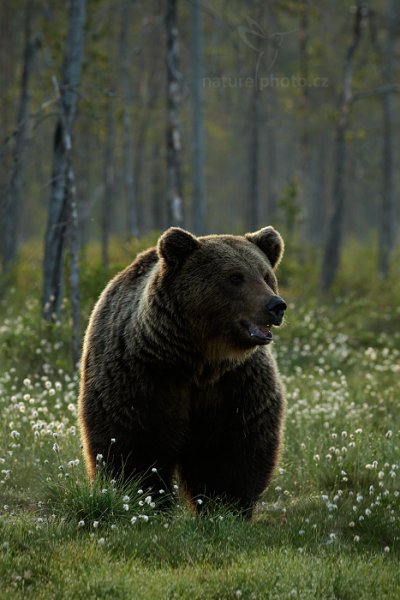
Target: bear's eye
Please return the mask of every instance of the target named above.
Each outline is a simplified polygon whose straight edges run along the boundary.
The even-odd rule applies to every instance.
[[[229,277],[230,282],[234,284],[234,285],[238,285],[242,283],[244,280],[244,276],[240,273],[232,273]]]

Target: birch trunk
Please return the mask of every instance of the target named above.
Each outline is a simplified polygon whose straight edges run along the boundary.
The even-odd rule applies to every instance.
[[[83,48],[84,28],[86,13],[86,0],[70,0],[69,7],[68,32],[66,41],[61,89],[57,90],[59,94],[60,114],[55,128],[53,160],[51,182],[51,193],[49,202],[48,219],[45,239],[43,271],[42,315],[47,320],[52,320],[58,318],[61,306],[63,279],[63,264],[67,227],[70,209],[68,205],[71,195],[69,187],[71,183],[69,172],[72,144],[72,129],[75,116],[80,78]]]
[[[258,79],[256,77],[252,92],[250,118],[250,136],[249,159],[249,177],[248,220],[249,230],[254,231],[258,229],[260,224],[259,172],[260,140],[260,91]]]
[[[74,173],[71,161],[71,156],[68,157],[66,187],[65,192],[68,211],[68,244],[70,264],[70,296],[72,324],[72,361],[74,366],[77,366],[80,356],[81,337],[80,332],[80,291],[79,268],[79,233],[78,212],[76,198],[76,190]]]
[[[193,159],[193,226],[194,232],[198,235],[203,234],[205,225],[205,197],[204,174],[204,116],[203,105],[204,101],[203,94],[203,41],[202,22],[200,0],[193,0],[192,5],[192,29],[193,41],[192,48],[193,92],[193,125],[194,141],[193,150],[194,154]]]
[[[268,93],[268,100],[265,105],[266,123],[265,150],[265,164],[263,167],[266,173],[267,218],[265,222],[273,224],[276,217],[277,210],[278,186],[278,160],[277,155],[279,150],[277,141],[276,126],[274,117],[274,113],[278,110],[277,106],[275,90],[271,88]]]
[[[345,195],[344,177],[346,160],[346,135],[348,128],[352,102],[352,91],[353,57],[361,39],[363,20],[369,14],[365,4],[359,1],[354,15],[353,30],[353,39],[346,52],[344,64],[344,80],[342,97],[339,110],[339,118],[336,133],[334,168],[333,201],[332,211],[329,222],[320,278],[320,284],[323,291],[328,291],[333,283],[339,266],[342,242]]]
[[[379,253],[378,264],[380,276],[385,279],[389,273],[389,261],[394,241],[394,197],[395,193],[394,180],[394,134],[395,130],[394,119],[394,103],[393,94],[388,93],[383,95],[383,176],[381,218],[379,236]],[[394,53],[395,49],[395,19],[397,3],[396,0],[388,0],[387,5],[387,35],[386,52],[384,74],[385,84],[390,86],[393,82]]]
[[[32,26],[33,0],[27,0],[25,12],[25,40],[20,98],[18,108],[13,153],[13,163],[10,180],[6,194],[4,214],[2,224],[2,261],[3,271],[6,275],[15,264],[17,256],[20,216],[22,207],[22,196],[27,140],[27,131],[29,112],[29,82],[33,68],[36,51],[38,47],[38,40],[32,36]]]
[[[124,157],[123,161],[124,183],[126,199],[127,217],[127,230],[128,238],[137,237],[139,236],[137,199],[135,193],[134,152],[133,119],[132,115],[133,101],[131,74],[131,50],[129,36],[132,13],[133,0],[125,0],[122,12],[121,41],[121,72],[123,104],[123,114],[122,118],[123,130],[123,151]]]
[[[151,197],[152,203],[151,207],[152,217],[152,225],[153,229],[160,231],[165,228],[165,208],[163,184],[163,177],[160,175],[164,176],[163,170],[164,166],[163,160],[160,153],[160,147],[158,141],[153,144],[152,157],[151,184],[152,184]]]
[[[112,207],[114,195],[114,155],[115,133],[115,95],[111,93],[109,99],[109,110],[107,128],[107,136],[105,145],[104,164],[104,189],[102,207],[101,230],[101,249],[102,263],[105,269],[109,267],[109,247],[110,229],[112,217]]]
[[[309,141],[309,100],[308,77],[309,73],[308,58],[309,22],[309,0],[301,0],[300,5],[299,48],[300,76],[301,85],[300,92],[300,132],[298,144],[298,155],[297,162],[299,177],[299,203],[302,214],[303,226],[302,225],[304,239],[308,241],[309,235],[306,225],[310,220],[310,209],[309,170],[310,164]]]
[[[181,74],[179,72],[179,47],[178,38],[176,0],[166,0],[166,16],[165,20],[167,44],[167,126],[166,139],[167,161],[167,191],[168,225],[182,226],[184,221],[183,208],[183,194],[181,170],[181,139],[179,119],[180,89]]]

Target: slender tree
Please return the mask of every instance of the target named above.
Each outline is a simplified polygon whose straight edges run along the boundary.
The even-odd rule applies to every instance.
[[[300,19],[298,35],[299,49],[300,77],[300,92],[299,117],[300,115],[297,165],[298,169],[299,193],[299,202],[303,216],[304,227],[309,222],[310,200],[309,186],[310,148],[309,144],[310,134],[310,125],[308,116],[309,112],[309,90],[308,86],[309,70],[309,53],[308,49],[309,41],[309,0],[301,0],[299,4],[300,14]],[[302,231],[305,238],[309,240],[309,230]]]
[[[72,357],[73,365],[77,365],[80,357],[81,336],[80,335],[80,292],[79,265],[79,231],[78,214],[76,194],[75,178],[70,153],[67,160],[67,169],[65,193],[68,216],[68,241],[70,277],[69,276],[72,325]]]
[[[107,135],[104,148],[104,189],[102,201],[101,236],[101,246],[102,264],[106,269],[109,265],[109,244],[112,206],[114,195],[115,180],[114,165],[115,126],[115,96],[114,92],[110,92],[108,102]]]
[[[317,134],[316,143],[313,149],[312,170],[313,175],[312,180],[312,187],[310,190],[311,200],[310,204],[312,208],[307,216],[308,230],[308,242],[316,246],[321,246],[324,239],[324,235],[326,216],[326,208],[328,192],[327,175],[329,162],[327,157],[331,155],[331,136],[328,141],[326,129],[321,127]]]
[[[333,283],[339,266],[342,242],[344,205],[345,194],[344,179],[346,160],[346,135],[348,128],[352,102],[353,58],[361,39],[363,23],[368,14],[368,7],[362,2],[358,2],[354,15],[352,40],[346,51],[344,66],[344,75],[343,90],[339,110],[339,117],[336,131],[335,150],[333,195],[332,210],[329,222],[320,278],[321,289],[325,291],[329,290]]]
[[[181,139],[179,117],[180,91],[181,75],[179,71],[179,47],[177,21],[177,0],[166,0],[166,11],[165,20],[167,44],[167,127],[166,138],[167,160],[167,191],[168,225],[182,226],[184,221],[183,208],[183,190],[181,170]]]
[[[255,53],[257,57],[255,63],[253,83],[250,98],[250,107],[248,120],[249,128],[248,169],[248,181],[247,224],[250,229],[254,230],[258,228],[260,221],[260,175],[259,171],[260,163],[260,134],[261,126],[260,69],[263,65],[265,50],[270,50],[265,45],[266,34],[260,24],[264,13],[264,7],[262,3],[256,5],[255,20],[247,18],[248,26],[240,28],[240,33],[242,38],[245,42]]]
[[[280,137],[278,134],[277,120],[279,117],[280,103],[278,102],[276,89],[273,84],[271,87],[263,91],[263,99],[262,106],[264,111],[263,116],[265,120],[265,135],[263,141],[265,148],[265,158],[262,168],[265,173],[266,215],[268,223],[273,223],[277,215],[279,168]],[[263,58],[263,63],[267,69],[267,75],[273,77],[273,70],[277,59],[280,46],[280,37],[272,34],[280,30],[281,26],[277,20],[276,7],[270,3],[264,3],[263,8],[268,26],[267,37],[268,42],[265,46],[265,58]]]
[[[163,180],[160,176],[163,172],[164,162],[160,152],[160,145],[158,140],[156,140],[153,145],[152,152],[152,159],[151,182],[152,186],[151,195],[151,215],[152,227],[157,230],[163,230],[165,227],[165,208],[163,184]]]
[[[124,185],[126,198],[128,238],[139,236],[137,199],[135,193],[134,150],[133,117],[132,115],[133,99],[131,73],[131,46],[129,36],[132,14],[133,0],[125,0],[123,5],[121,25],[121,77],[122,87],[123,109],[122,123],[123,127],[123,159]]]
[[[192,92],[193,96],[193,167],[193,227],[194,231],[197,235],[204,233],[205,221],[205,197],[204,174],[204,116],[203,105],[204,101],[203,94],[203,39],[202,20],[200,4],[200,0],[192,0],[192,66],[193,88]]]
[[[17,113],[17,121],[14,135],[13,156],[13,164],[5,201],[5,209],[2,222],[2,250],[3,272],[8,273],[15,263],[17,256],[18,240],[20,216],[22,208],[22,197],[27,141],[27,134],[29,110],[29,83],[34,64],[34,60],[38,44],[38,38],[32,34],[32,21],[34,5],[33,0],[26,0],[25,12],[24,37],[25,37],[20,96]]]
[[[275,89],[271,88],[268,92],[267,102],[265,104],[266,133],[265,138],[265,163],[263,166],[266,176],[267,221],[269,223],[273,223],[277,212],[278,186],[278,160],[277,155],[279,150],[277,136],[277,129],[275,120],[275,116],[278,109]]]
[[[149,64],[149,76],[146,84],[141,86],[141,117],[138,121],[135,138],[135,148],[134,152],[135,158],[134,168],[135,178],[135,194],[138,200],[144,196],[142,192],[146,178],[145,166],[147,158],[147,149],[149,140],[154,134],[157,128],[154,121],[154,109],[159,99],[159,90],[160,72],[163,64],[160,60],[159,48],[154,44],[150,51]],[[139,223],[151,223],[152,219],[149,203],[142,203],[138,202],[138,211]],[[141,65],[141,71],[145,69],[145,65]],[[151,180],[151,173],[148,180]],[[157,34],[159,29],[156,27]],[[163,185],[162,180],[159,184]]]
[[[259,177],[260,151],[260,131],[261,127],[260,118],[261,113],[260,100],[260,87],[258,77],[255,77],[253,88],[252,87],[250,114],[250,134],[249,157],[249,175],[248,222],[250,230],[254,231],[259,227],[260,221],[260,200]]]
[[[394,180],[394,134],[395,130],[394,119],[394,101],[392,93],[385,93],[382,98],[383,112],[383,181],[381,214],[379,236],[379,272],[382,278],[388,277],[390,255],[393,248],[394,238],[394,197],[395,193]],[[396,0],[387,0],[387,13],[386,18],[387,36],[384,69],[384,77],[385,83],[389,86],[393,84],[394,76],[395,28],[396,22],[397,4]]]
[[[84,36],[84,29],[86,14],[86,0],[70,0],[69,6],[68,31],[65,48],[61,86],[54,80],[56,90],[59,96],[59,116],[55,127],[51,184],[51,193],[49,202],[47,228],[45,238],[43,272],[42,314],[45,319],[50,320],[58,317],[61,305],[63,274],[63,261],[68,221],[75,227],[77,218],[75,214],[76,207],[71,206],[71,200],[75,196],[71,187],[73,183],[72,165],[71,160],[73,122],[75,117],[80,79]],[[77,240],[74,231],[71,235],[71,240]],[[74,279],[76,285],[76,273]]]

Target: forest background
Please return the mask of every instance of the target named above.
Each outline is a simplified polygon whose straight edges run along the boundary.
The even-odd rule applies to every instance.
[[[9,598],[243,598],[399,598],[398,556],[400,547],[400,418],[398,409],[400,360],[399,141],[400,4],[394,0],[357,1],[269,0],[68,0],[2,0],[0,12],[0,597]],[[241,522],[231,511],[219,509],[196,519],[178,489],[175,513],[165,518],[138,488],[122,489],[107,480],[89,486],[83,468],[76,414],[81,339],[91,308],[110,277],[156,241],[163,229],[174,224],[197,233],[242,233],[273,224],[285,237],[286,253],[279,270],[280,292],[288,302],[286,326],[274,332],[273,352],[278,360],[288,400],[285,441],[280,465],[250,524]]]

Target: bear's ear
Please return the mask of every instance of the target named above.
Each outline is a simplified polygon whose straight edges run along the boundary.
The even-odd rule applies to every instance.
[[[246,239],[257,245],[264,253],[267,257],[273,269],[277,268],[282,258],[284,250],[284,243],[282,238],[278,231],[275,230],[271,225],[253,233],[249,233],[245,235]]]
[[[199,241],[190,233],[180,228],[172,227],[165,231],[158,241],[158,254],[171,266],[177,266],[183,263],[186,258],[195,250],[200,246]]]

